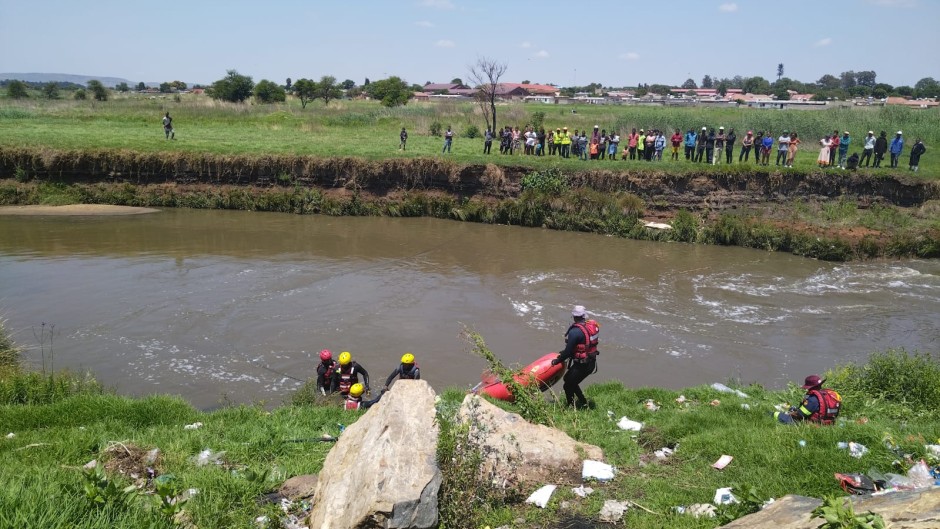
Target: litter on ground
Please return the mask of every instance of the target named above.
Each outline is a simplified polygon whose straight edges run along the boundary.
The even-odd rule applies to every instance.
[[[611,523],[619,521],[623,516],[630,504],[629,502],[622,502],[614,500],[606,500],[599,513],[599,519],[604,522],[609,522]]]
[[[738,503],[738,499],[731,493],[732,487],[727,487],[725,488],[720,488],[716,489],[715,495],[713,501],[714,504],[720,505]]]
[[[719,383],[714,383],[710,386],[714,389],[720,392],[727,393],[731,393],[736,395],[742,398],[749,398],[749,396],[739,390],[733,389],[723,384]]]
[[[653,411],[657,411],[660,407],[654,400],[650,399],[649,399],[644,403],[644,407],[648,410]]]
[[[642,429],[643,423],[631,420],[624,416],[620,419],[617,426],[623,430],[630,431],[639,431]]]
[[[582,477],[584,479],[595,479],[602,482],[611,480],[614,476],[615,470],[613,466],[602,462],[591,460],[583,460]]]
[[[531,503],[541,508],[545,508],[553,493],[557,485],[549,484],[540,488],[534,492],[526,499],[526,503]]]
[[[205,449],[195,456],[193,456],[192,461],[198,466],[204,466],[210,464],[221,465],[222,461],[221,459],[225,452],[226,451],[216,452],[209,449]]]
[[[659,460],[665,460],[674,453],[674,450],[667,447],[662,448],[654,452],[654,456]]]
[[[724,469],[733,459],[733,456],[727,455],[722,455],[716,462],[712,464],[713,468],[720,470]]]
[[[686,507],[680,506],[675,507],[676,512],[680,514],[687,514],[697,518],[703,517],[712,518],[716,517],[717,513],[715,505],[705,503],[707,504],[693,504]]]
[[[585,497],[593,492],[593,488],[589,487],[585,487],[583,484],[579,486],[571,489],[574,494],[582,498]]]
[[[184,425],[184,430],[195,430],[200,428],[203,426],[203,422],[195,422],[195,423]]]

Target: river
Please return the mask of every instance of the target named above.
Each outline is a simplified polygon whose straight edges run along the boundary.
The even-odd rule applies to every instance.
[[[471,354],[461,335],[466,327],[480,332],[492,350],[509,363],[521,364],[562,347],[572,304],[583,304],[601,324],[600,370],[588,382],[616,379],[629,386],[679,387],[733,379],[778,387],[841,363],[864,360],[871,352],[893,347],[936,352],[940,347],[940,261],[828,263],[782,254],[737,248],[635,241],[597,235],[430,219],[356,218],[183,209],[123,217],[0,217],[0,313],[30,363],[91,372],[123,394],[178,393],[202,409],[228,402],[280,402],[314,372],[318,350],[351,351],[379,388],[405,351],[416,354],[424,378],[439,390],[449,386],[467,387],[478,381],[485,362]]]

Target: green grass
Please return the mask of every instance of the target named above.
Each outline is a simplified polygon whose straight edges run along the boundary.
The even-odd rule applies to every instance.
[[[116,95],[107,102],[32,99],[18,100],[0,99],[0,145],[77,150],[94,149],[124,149],[144,152],[169,151],[248,155],[289,154],[320,156],[350,156],[375,159],[440,155],[442,139],[429,134],[433,123],[452,126],[458,132],[484,125],[477,109],[472,103],[414,103],[390,110],[373,101],[336,101],[325,107],[317,101],[303,110],[295,100],[273,105],[240,105],[214,101],[204,96],[184,95],[179,104],[171,98],[148,99],[146,95]],[[916,178],[940,179],[936,146],[940,144],[940,132],[935,125],[940,115],[937,110],[915,110],[896,107],[874,108],[835,108],[818,111],[784,111],[740,108],[684,108],[628,106],[552,106],[510,103],[498,106],[498,125],[526,126],[537,112],[545,113],[545,127],[591,128],[596,124],[609,130],[616,128],[625,134],[632,128],[686,129],[700,126],[735,128],[740,139],[746,130],[797,131],[804,142],[793,170],[816,171],[817,139],[835,129],[852,131],[855,141],[852,150],[861,150],[861,139],[868,130],[904,131],[910,147],[916,137],[923,137],[928,149]],[[545,168],[558,164],[564,172],[587,167],[650,170],[649,162],[601,161],[590,164],[573,159],[482,155],[482,139],[456,138],[451,158],[462,163],[499,163]],[[701,166],[680,161],[655,164],[655,169],[678,173],[700,170]],[[167,109],[174,117],[178,141],[165,141],[160,120]],[[398,151],[398,132],[403,125],[410,132],[407,152]],[[902,159],[901,173],[906,173],[906,158]]]
[[[711,502],[715,488],[733,486],[740,497],[753,487],[762,499],[797,494],[819,497],[841,493],[834,472],[867,472],[869,468],[905,474],[907,463],[895,466],[898,455],[883,442],[886,437],[916,459],[925,455],[924,445],[940,439],[940,398],[934,381],[940,372],[940,360],[934,355],[889,351],[877,354],[863,366],[843,366],[830,373],[827,385],[843,392],[844,413],[835,427],[777,425],[770,415],[775,404],[799,402],[802,391],[794,385],[776,392],[754,385],[740,388],[750,396],[745,399],[702,386],[676,391],[654,388],[627,388],[618,382],[589,385],[585,390],[595,408],[576,411],[545,404],[550,422],[576,439],[600,446],[619,473],[611,483],[592,485],[597,491],[584,500],[569,491],[575,484],[561,484],[546,510],[520,504],[488,503],[465,515],[468,522],[455,527],[509,524],[519,518],[542,525],[576,515],[595,516],[605,499],[629,500],[659,514],[630,509],[624,523],[631,528],[716,528],[722,520],[698,520],[673,513],[674,506]],[[144,494],[124,503],[93,504],[84,496],[81,466],[93,459],[107,461],[107,448],[161,449],[157,473],[174,475],[183,489],[200,490],[183,508],[198,528],[247,527],[260,515],[276,516],[276,510],[256,500],[290,476],[318,472],[331,445],[291,440],[339,434],[338,423],[347,424],[358,416],[321,403],[291,404],[268,411],[258,406],[240,406],[203,413],[176,397],[156,396],[136,399],[78,389],[42,404],[0,403],[0,425],[16,437],[0,441],[0,528],[44,527],[114,528],[171,527],[151,506],[156,497]],[[225,452],[223,465],[197,466],[191,458],[206,448]],[[862,442],[871,451],[859,460],[835,446],[840,441]],[[639,435],[620,431],[615,422],[621,415],[645,423]],[[458,405],[464,391],[450,388],[442,393],[444,408]],[[677,447],[674,456],[656,463],[651,453],[664,446]],[[722,454],[733,455],[734,461],[722,472],[709,467]],[[108,477],[121,487],[131,481],[113,472]],[[649,398],[662,405],[657,412],[643,406]],[[183,424],[205,423],[199,430],[183,430]],[[680,393],[688,399],[687,405],[675,402]]]

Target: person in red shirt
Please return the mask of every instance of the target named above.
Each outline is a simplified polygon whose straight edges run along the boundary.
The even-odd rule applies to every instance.
[[[838,130],[835,130],[831,138],[832,144],[830,148],[830,154],[829,167],[833,167],[834,165],[838,148],[841,142],[840,137]]]
[[[679,150],[681,146],[683,141],[683,137],[679,129],[675,129],[675,133],[671,136],[672,154],[671,159],[678,161],[679,157]]]

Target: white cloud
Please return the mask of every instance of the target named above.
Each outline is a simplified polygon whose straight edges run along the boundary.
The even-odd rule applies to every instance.
[[[619,58],[623,60],[633,61],[637,60],[641,57],[638,53],[634,52],[626,52],[628,53],[624,53],[620,54]]]
[[[833,41],[834,40],[830,37],[825,37],[827,38],[823,38],[816,42],[814,44],[815,47],[822,47],[830,45]]]
[[[422,20],[420,21],[416,21],[415,24],[417,26],[427,28],[433,28],[434,26],[435,25],[431,22],[426,20]]]
[[[446,39],[442,39],[435,42],[434,46],[436,47],[447,48],[452,48],[456,46],[455,42],[451,40]]]
[[[723,12],[727,12],[729,13],[738,11],[739,6],[735,3],[724,3],[719,6],[719,10]]]
[[[532,55],[534,58],[541,59],[545,59],[549,57],[550,55],[546,50],[542,49]]]
[[[455,9],[454,3],[449,0],[421,0],[418,5],[422,7],[437,9]]]
[[[525,48],[530,48],[533,46],[531,42],[527,41],[523,41],[520,45],[520,47]]]

